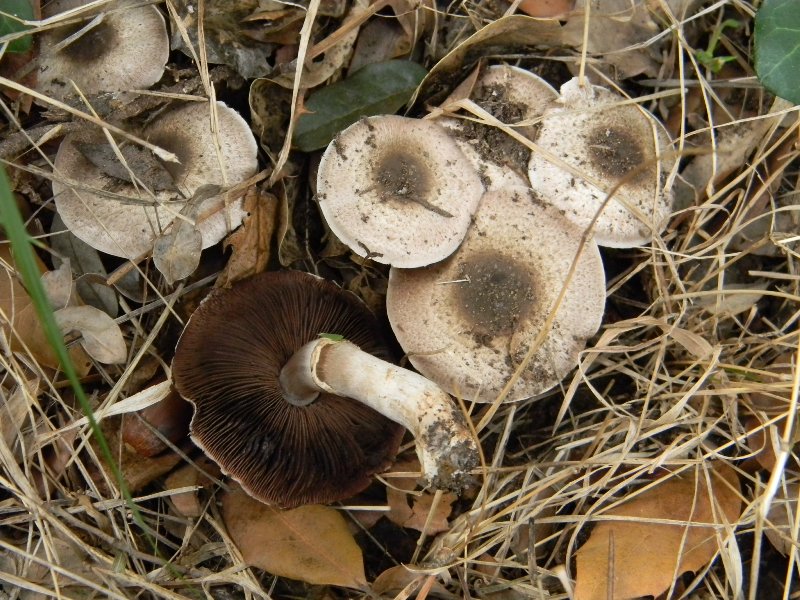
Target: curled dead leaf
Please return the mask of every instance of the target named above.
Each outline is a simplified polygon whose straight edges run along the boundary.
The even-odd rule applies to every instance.
[[[387,489],[387,502],[390,508],[387,517],[397,525],[433,535],[449,530],[448,518],[452,511],[452,505],[457,498],[453,493],[441,493],[438,501],[435,501],[436,494],[426,491],[414,492],[417,485],[417,479],[404,477],[398,478],[390,478],[391,485]],[[419,472],[421,468],[418,459],[395,463],[393,470],[397,472]]]
[[[77,331],[81,334],[81,345],[90,356],[99,362],[107,364],[124,363],[127,357],[127,348],[119,326],[104,312],[91,306],[73,306],[54,311],[55,320],[62,332]]]
[[[59,362],[45,335],[30,298],[13,270],[14,263],[8,245],[3,243],[0,247],[0,261],[5,262],[6,268],[0,271],[0,330],[8,340],[9,347],[15,352],[27,352],[39,365],[50,368],[58,368]],[[81,346],[73,346],[68,351],[79,376],[85,375],[91,367],[91,361]],[[41,271],[45,270],[41,264]]]
[[[278,223],[278,201],[276,197],[262,189],[251,188],[246,194],[244,200],[244,209],[248,215],[245,219],[242,226],[230,235],[224,242],[224,247],[233,249],[231,255],[222,273],[217,281],[217,286],[228,287],[236,281],[249,277],[266,269],[270,254],[271,243]]]

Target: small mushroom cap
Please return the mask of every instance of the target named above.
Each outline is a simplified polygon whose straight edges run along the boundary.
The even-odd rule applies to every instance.
[[[99,13],[93,10],[85,21],[44,31],[39,36],[41,47],[37,90],[49,96],[60,99],[76,93],[69,80],[73,80],[84,94],[90,94],[147,88],[161,80],[169,54],[169,45],[164,18],[158,9],[151,5],[132,6],[133,2],[127,0],[103,7],[115,9],[104,13],[101,22],[76,40],[59,51],[55,46],[88,24]],[[50,17],[87,4],[86,0],[57,0],[44,7],[44,16]]]
[[[287,507],[310,503],[325,503],[349,497],[369,485],[372,475],[388,467],[398,448],[404,429],[359,401],[324,393],[308,406],[291,405],[283,398],[279,381],[280,371],[294,352],[323,333],[339,334],[368,352],[384,358],[388,354],[379,337],[377,320],[355,296],[319,278],[301,272],[266,272],[236,284],[232,289],[215,289],[193,314],[180,339],[173,362],[173,377],[179,393],[196,406],[190,433],[197,444],[255,498]]]
[[[531,150],[499,129],[470,120],[447,117],[439,117],[436,122],[447,130],[481,176],[487,191],[504,187],[528,186],[527,169]],[[558,97],[558,93],[545,81],[529,71],[508,65],[492,65],[483,72],[477,82],[471,96],[474,101],[502,122],[511,125],[522,122],[532,122],[541,116],[546,108]],[[518,126],[518,131],[531,139],[535,132],[535,124]]]
[[[576,364],[579,352],[601,324],[605,299],[605,277],[597,245],[591,240],[581,247],[581,230],[525,188],[508,188],[485,193],[473,225],[458,251],[446,260],[423,269],[407,270],[393,268],[390,273],[387,301],[388,316],[398,340],[417,370],[452,394],[481,402],[493,402],[524,360],[555,306],[567,278],[573,259],[580,250],[576,268],[549,332],[504,400],[511,401],[532,397],[556,385]]]
[[[219,127],[218,134],[224,174],[219,162],[209,118],[209,106],[204,103],[191,103],[164,114],[146,128],[142,136],[151,142],[175,153],[180,158],[180,164],[163,164],[175,180],[176,189],[151,193],[104,173],[84,156],[78,148],[81,143],[105,143],[105,137],[98,130],[88,129],[65,136],[53,163],[59,178],[53,180],[53,191],[57,209],[69,230],[94,248],[112,255],[133,259],[149,252],[155,239],[174,218],[199,187],[206,184],[234,185],[255,174],[257,167],[257,145],[246,122],[236,111],[218,101],[217,110]],[[241,224],[244,214],[240,198],[223,207],[224,198],[203,199],[197,208],[197,221],[204,248],[219,242],[229,231]]]
[[[536,141],[538,146],[556,156],[586,178],[581,178],[566,171],[534,151],[529,164],[529,175],[532,188],[544,198],[552,198],[553,203],[581,227],[587,228],[611,191],[622,182],[604,208],[593,229],[598,245],[614,247],[632,247],[647,243],[665,227],[671,212],[672,193],[665,185],[675,159],[663,156],[669,146],[668,133],[654,116],[635,104],[620,104],[624,99],[604,87],[592,86],[580,87],[576,78],[564,84],[561,91],[560,106],[549,109],[542,120]]]
[[[477,173],[450,136],[440,127],[432,122],[395,116],[382,116],[362,119],[338,134],[325,151],[319,166],[317,189],[320,208],[332,232],[357,255],[400,267],[418,267],[441,260],[453,252],[464,237],[483,191],[483,186]]]

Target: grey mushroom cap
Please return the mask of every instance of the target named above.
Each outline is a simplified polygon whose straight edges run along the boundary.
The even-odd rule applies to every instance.
[[[59,100],[76,92],[69,80],[73,80],[82,93],[90,94],[147,88],[159,81],[163,74],[169,53],[169,46],[165,22],[159,10],[154,5],[138,5],[128,0],[106,5],[100,9],[80,14],[88,16],[85,21],[43,31],[38,37],[41,45],[37,90]],[[44,17],[51,17],[88,4],[85,0],[57,0],[44,7]],[[91,22],[99,13],[103,18],[84,34],[61,49],[56,46]]]
[[[456,249],[465,235],[483,191],[483,186],[477,173],[450,136],[439,126],[429,121],[387,115],[362,119],[338,134],[325,151],[319,167],[317,190],[320,208],[331,231],[356,254],[383,263],[406,268],[423,266],[443,259]]]
[[[88,160],[79,149],[81,143],[100,144],[107,140],[98,130],[88,129],[66,136],[58,150],[54,163],[56,176],[53,182],[53,192],[57,209],[67,227],[76,235],[94,248],[112,255],[134,259],[150,251],[155,239],[178,215],[188,199],[203,185],[230,186],[245,180],[257,172],[257,146],[248,125],[238,113],[220,102],[216,102],[219,129],[215,134],[212,130],[208,103],[191,103],[163,114],[146,128],[141,135],[149,141],[176,154],[181,164],[163,164],[174,180],[175,188],[151,192],[106,174]],[[241,223],[245,214],[239,198],[225,206],[223,197],[213,197],[202,201],[197,207],[197,227],[201,234],[203,248],[213,245]],[[219,157],[215,140],[219,141]]]
[[[503,123],[513,126],[519,123],[527,123],[516,127],[517,131],[527,137],[532,138],[536,131],[535,122],[558,96],[556,90],[541,78],[529,71],[513,66],[501,64],[487,67],[478,79],[470,97],[474,101]],[[435,120],[452,135],[459,147],[480,174],[488,190],[512,186],[528,186],[527,168],[531,151],[523,144],[497,128],[470,120],[451,117],[440,117]]]
[[[669,151],[669,139],[666,130],[656,118],[638,105],[622,103],[625,99],[605,88],[588,85],[581,87],[576,78],[563,85],[558,106],[547,111],[542,120],[535,143],[570,167],[569,172],[540,153],[534,152],[529,163],[529,175],[533,189],[543,197],[552,198],[553,203],[582,228],[589,227],[597,212],[602,209],[593,229],[598,245],[613,247],[632,247],[648,243],[664,229],[671,213],[672,195],[668,175],[675,162]],[[611,199],[603,206],[610,193]]]
[[[452,394],[480,402],[493,402],[524,362],[537,337],[547,328],[547,321],[567,280],[574,257],[579,254],[577,265],[542,345],[532,349],[531,358],[504,400],[513,401],[533,397],[553,387],[576,366],[579,353],[601,324],[605,300],[605,277],[597,244],[592,239],[582,244],[582,231],[557,211],[524,188],[507,188],[486,193],[474,218],[474,224],[458,251],[446,260],[423,269],[391,269],[386,307],[394,333],[416,369]]]

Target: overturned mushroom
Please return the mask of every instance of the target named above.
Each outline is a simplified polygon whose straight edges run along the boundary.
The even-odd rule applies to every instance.
[[[169,46],[164,18],[156,7],[126,0],[103,6],[102,13],[95,10],[79,12],[84,20],[43,31],[39,37],[41,47],[37,88],[44,94],[59,99],[77,93],[70,82],[73,81],[82,94],[90,94],[147,88],[159,81],[163,74],[169,53]],[[44,17],[51,17],[88,4],[87,0],[56,0],[43,7]]]
[[[509,65],[494,65],[487,68],[478,79],[470,97],[475,102],[500,121],[511,126],[524,123],[515,128],[523,135],[533,140],[536,130],[535,121],[558,96],[557,92],[545,81],[529,71]],[[530,151],[526,146],[497,128],[471,120],[452,117],[440,117],[434,121],[444,127],[454,138],[460,148],[480,174],[488,190],[511,186],[528,186],[527,166],[530,158]]]
[[[511,401],[532,397],[553,387],[576,365],[578,354],[601,324],[605,298],[604,271],[597,246],[592,240],[583,245],[581,230],[525,188],[507,188],[485,193],[473,225],[458,251],[444,261],[423,269],[391,269],[386,306],[393,329],[411,364],[450,393],[481,402],[493,401],[532,353],[505,399]],[[533,346],[541,333],[547,333],[540,346]],[[577,254],[576,267],[570,278],[570,268]],[[553,310],[557,310],[550,326],[547,321]],[[566,292],[559,303],[559,297],[566,284]]]
[[[320,207],[331,231],[357,255],[400,267],[418,267],[438,261],[452,253],[464,237],[484,188],[478,174],[444,130],[434,123],[396,116],[382,116],[362,119],[341,132],[327,148],[320,162],[317,189]]]
[[[436,487],[458,489],[477,462],[476,447],[463,417],[447,394],[423,377],[385,362],[386,351],[380,342],[377,323],[356,297],[319,278],[299,272],[266,272],[239,283],[230,290],[215,289],[192,316],[177,346],[172,372],[178,391],[195,405],[191,437],[255,498],[285,506],[332,501],[350,496],[366,486],[371,475],[387,467],[397,449],[401,432],[392,420],[414,433],[425,478]]]
[[[560,106],[552,108],[544,114],[536,140],[537,145],[573,169],[570,173],[541,154],[534,152],[529,163],[529,175],[532,188],[543,197],[548,198],[574,222],[584,228],[589,226],[598,211],[602,210],[593,230],[598,244],[613,247],[630,247],[647,243],[664,228],[671,212],[672,193],[668,185],[668,174],[675,160],[664,156],[670,143],[665,128],[649,112],[635,104],[623,104],[623,98],[604,88],[587,84],[582,87],[576,77],[561,87]]]
[[[193,211],[204,249],[218,242],[232,229],[240,224],[245,214],[240,199],[226,202],[224,196],[192,197],[203,185],[231,186],[252,176],[257,170],[257,146],[248,125],[238,113],[220,102],[216,102],[217,129],[213,128],[208,103],[192,103],[163,114],[146,127],[141,135],[153,143],[176,154],[181,164],[162,163],[150,153],[128,142],[120,143],[120,150],[128,165],[121,163],[101,131],[88,128],[65,137],[56,155],[53,191],[57,210],[70,231],[94,248],[112,255],[134,259],[150,251],[157,236],[163,232],[189,202],[194,202]]]

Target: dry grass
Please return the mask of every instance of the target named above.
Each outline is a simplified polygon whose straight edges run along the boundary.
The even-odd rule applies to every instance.
[[[651,481],[654,474],[706,471],[714,460],[726,460],[740,472],[743,512],[718,560],[697,576],[685,598],[791,598],[797,565],[798,528],[795,496],[782,537],[790,554],[784,560],[760,533],[778,529],[769,511],[798,491],[800,467],[794,444],[798,369],[775,369],[777,363],[797,364],[800,307],[795,230],[781,230],[776,220],[793,213],[797,182],[796,115],[760,93],[752,76],[723,82],[698,64],[690,40],[702,41],[725,14],[747,20],[754,6],[736,1],[707,5],[700,16],[667,21],[663,85],[652,82],[626,88],[673,125],[682,168],[693,161],[726,173],[695,198],[678,205],[668,230],[643,249],[604,252],[609,292],[604,328],[583,354],[578,369],[558,390],[525,404],[466,405],[478,429],[486,462],[479,475],[480,487],[461,499],[449,533],[417,539],[411,568],[418,576],[409,588],[435,595],[434,579],[456,597],[509,598],[566,598],[563,583],[574,576],[573,553],[589,533],[593,518]],[[225,531],[213,494],[225,484],[201,491],[202,516],[190,519],[178,515],[172,497],[195,488],[163,489],[159,481],[133,494],[145,525],[138,524],[101,464],[81,415],[63,381],[19,351],[11,352],[6,338],[0,355],[5,412],[0,413],[0,581],[8,598],[271,598],[311,595],[308,588],[247,568]],[[162,340],[174,336],[178,321],[172,309],[185,301],[192,285],[173,295],[141,264],[135,268],[161,299],[119,318],[131,349],[129,363],[117,368],[97,364],[85,383],[100,413],[145,385],[140,372],[168,372]],[[436,46],[440,57],[480,25],[503,15],[493,3],[463,3],[437,13]],[[522,57],[524,64],[559,70],[569,63],[600,79],[606,77],[603,58],[582,56],[563,50]],[[365,556],[369,568],[399,562],[400,551],[366,531]],[[53,169],[48,152],[29,139],[31,150],[9,164],[35,173]],[[775,453],[765,469],[747,442],[746,418],[751,417]],[[733,130],[750,131],[734,148],[752,141],[752,150],[728,165],[729,154],[713,152]],[[744,35],[725,40],[720,52],[734,56],[747,74],[751,51]],[[9,123],[4,137],[41,125],[19,121],[13,105],[3,98],[1,107]],[[196,50],[204,98],[214,99],[204,45]],[[19,189],[42,212],[53,209],[44,186]],[[319,597],[374,597],[372,591],[314,590]],[[312,44],[310,15],[301,40],[301,56]],[[86,111],[70,111],[76,120],[98,121]],[[276,167],[290,160],[287,141]],[[192,460],[181,445],[172,448],[186,461]],[[662,41],[658,35],[641,46],[646,50]],[[719,95],[734,93],[724,111]],[[129,468],[128,457],[120,452],[123,469]],[[312,0],[309,16],[320,3]]]

